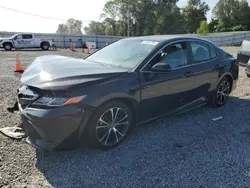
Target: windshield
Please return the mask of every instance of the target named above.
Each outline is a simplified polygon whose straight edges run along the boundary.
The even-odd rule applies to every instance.
[[[86,58],[87,60],[101,63],[106,64],[112,66],[116,66],[123,67],[128,69],[132,69],[136,67],[155,47],[158,43],[159,42],[151,41],[145,41],[141,40],[137,39],[139,40],[121,40],[110,45],[104,48],[90,56]]]
[[[15,38],[15,36],[19,35],[17,34],[14,35],[9,38],[11,39]]]

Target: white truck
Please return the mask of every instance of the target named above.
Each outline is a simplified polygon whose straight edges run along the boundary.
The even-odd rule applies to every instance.
[[[22,33],[20,34],[16,34],[12,36],[9,38],[0,38],[0,49],[1,47],[8,51],[12,50],[12,48],[18,49],[29,48],[40,48],[43,50],[47,50],[52,46],[54,45],[53,39],[47,39],[43,37],[37,37],[33,34],[26,33]]]

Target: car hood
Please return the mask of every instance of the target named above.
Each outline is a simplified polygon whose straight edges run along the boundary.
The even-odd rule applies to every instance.
[[[128,71],[127,69],[115,67],[112,67],[94,62],[89,61],[81,59],[72,58],[61,56],[49,55],[36,58],[28,68],[24,72],[21,78],[21,82],[24,84],[42,89],[60,89],[74,85],[83,83],[105,79],[116,76],[120,74]]]
[[[10,38],[0,38],[0,40],[10,40]]]

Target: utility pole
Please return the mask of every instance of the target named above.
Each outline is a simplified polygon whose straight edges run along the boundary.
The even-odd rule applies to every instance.
[[[130,24],[129,20],[130,14],[128,9],[127,14],[127,34],[128,38],[130,34],[129,28],[130,30]]]

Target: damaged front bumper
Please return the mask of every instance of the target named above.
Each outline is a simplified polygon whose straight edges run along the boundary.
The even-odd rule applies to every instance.
[[[48,150],[50,151],[59,149],[59,150],[63,149],[74,148],[78,146],[78,140],[79,128],[84,115],[84,111],[75,106],[63,106],[58,108],[52,109],[42,109],[28,108],[22,109],[21,105],[18,102],[18,107],[21,114],[21,119],[23,128],[25,132],[28,137],[26,140],[28,143],[39,149]]]

